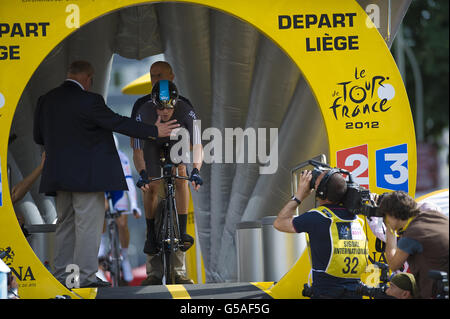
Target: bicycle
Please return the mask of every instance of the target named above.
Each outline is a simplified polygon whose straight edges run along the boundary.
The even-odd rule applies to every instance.
[[[122,211],[113,209],[112,197],[111,192],[107,192],[108,208],[105,213],[106,226],[106,230],[108,234],[110,249],[105,260],[102,261],[102,264],[106,270],[110,272],[112,287],[118,287],[119,285],[121,266],[121,262],[120,245],[118,228],[116,220],[118,218],[121,216]]]
[[[166,163],[164,156],[161,160],[161,164],[163,171],[162,176],[149,179],[149,182],[164,180],[165,196],[161,202],[162,208],[160,211],[161,216],[159,226],[156,235],[156,241],[158,244],[158,251],[157,255],[161,255],[163,264],[164,274],[166,284],[175,284],[175,273],[172,269],[172,264],[173,255],[182,247],[187,248],[182,241],[179,227],[175,196],[175,179],[189,180],[189,177],[178,175],[178,164]],[[174,167],[176,171],[175,175],[172,173]]]

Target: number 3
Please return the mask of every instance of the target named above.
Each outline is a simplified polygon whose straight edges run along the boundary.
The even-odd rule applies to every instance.
[[[399,176],[397,177],[396,177],[392,174],[385,174],[385,180],[389,183],[395,185],[397,185],[405,183],[408,179],[408,169],[404,166],[401,165],[406,162],[408,159],[408,155],[404,153],[393,153],[391,154],[385,154],[385,160],[388,161],[394,161],[394,162],[390,167],[390,169],[394,172],[399,172]]]

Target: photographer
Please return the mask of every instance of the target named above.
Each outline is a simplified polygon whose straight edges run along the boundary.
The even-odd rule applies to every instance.
[[[347,186],[345,179],[337,170],[332,169],[324,171],[316,178],[315,183],[311,171],[303,171],[299,177],[298,188],[294,196],[279,213],[274,223],[274,227],[280,231],[292,233],[298,233],[305,232],[309,234],[313,281],[312,288],[312,298],[338,298],[347,299],[360,297],[355,293],[359,284],[360,276],[365,270],[367,262],[367,252],[366,238],[363,228],[363,221],[340,204],[346,194]],[[298,216],[294,216],[297,206],[312,193],[315,188],[320,206]]]
[[[448,273],[449,265],[449,222],[448,217],[433,210],[419,210],[417,203],[406,193],[402,191],[395,191],[384,196],[378,208],[378,214],[384,216],[384,222],[387,228],[386,235],[386,258],[390,268],[393,270],[398,270],[406,260],[410,266],[410,270],[416,279],[420,294],[419,298],[434,298],[436,293],[433,280],[428,276],[429,270],[440,270]],[[400,237],[397,243],[397,236]]]

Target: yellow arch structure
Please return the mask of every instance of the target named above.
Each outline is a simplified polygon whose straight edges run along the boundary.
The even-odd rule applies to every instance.
[[[387,46],[375,27],[355,0],[327,0],[279,1],[265,0],[253,1],[231,0],[180,0],[176,2],[195,3],[228,13],[253,25],[283,49],[297,65],[310,86],[322,113],[329,140],[330,165],[335,166],[341,164],[350,169],[376,193],[391,189],[404,189],[414,196],[416,181],[416,143],[412,117],[406,92],[399,72]],[[114,0],[102,1],[80,0],[70,4],[64,1],[52,2],[24,2],[20,0],[10,0],[1,4],[0,17],[1,24],[0,65],[1,70],[0,87],[0,158],[2,175],[0,209],[0,249],[8,249],[14,253],[8,263],[19,276],[19,293],[22,298],[50,298],[65,294],[77,298],[89,298],[93,296],[92,290],[68,290],[57,281],[40,262],[25,239],[17,222],[9,193],[6,160],[9,132],[16,107],[24,89],[34,72],[50,51],[77,28],[113,11],[127,6],[164,1],[140,0]],[[297,291],[273,296],[291,299],[299,296]],[[305,270],[299,266],[295,280],[300,282]]]

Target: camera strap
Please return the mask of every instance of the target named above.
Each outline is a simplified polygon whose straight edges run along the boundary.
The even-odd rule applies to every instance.
[[[416,216],[412,216],[414,217],[409,218],[407,222],[404,227],[400,228],[396,233],[398,234],[396,235],[400,235],[404,233],[409,226],[412,221]]]

